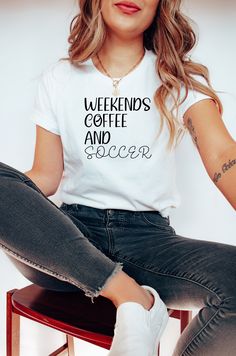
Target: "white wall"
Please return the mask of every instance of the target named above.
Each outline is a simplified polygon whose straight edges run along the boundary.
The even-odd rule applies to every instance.
[[[36,2],[28,0],[0,0],[0,110],[0,160],[24,171],[31,168],[34,150],[35,134],[34,124],[29,121],[29,116],[32,109],[35,90],[36,78],[46,66],[58,58],[66,55],[69,24],[76,11],[75,0],[40,1]],[[177,150],[177,181],[182,198],[182,204],[171,216],[172,224],[179,234],[190,237],[235,244],[235,212],[219,190],[211,182],[196,151],[193,146],[190,137],[186,136]],[[208,66],[210,70],[212,82],[215,89],[228,92],[219,94],[224,106],[224,121],[232,136],[236,139],[236,88],[235,84],[236,74],[236,51],[235,47],[236,27],[234,16],[236,9],[236,4],[233,0],[221,1],[186,0],[184,5],[187,13],[198,23],[199,41],[194,51],[195,58]],[[22,325],[22,356],[45,356],[63,342],[63,335],[46,327],[39,327],[30,321],[23,320]],[[1,262],[0,267],[1,283],[0,306],[0,323],[1,327],[0,354],[5,356],[5,291],[15,288],[20,288],[30,283],[24,278],[8,260],[6,256],[0,251]],[[163,337],[162,356],[169,356],[177,338],[177,323],[171,320]],[[76,342],[77,350],[81,356],[106,355],[107,351],[83,342]],[[56,194],[52,199],[56,202],[59,201]]]

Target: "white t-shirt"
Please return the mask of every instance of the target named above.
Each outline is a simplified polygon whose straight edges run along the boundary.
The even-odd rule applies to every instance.
[[[153,99],[154,92],[161,83],[156,73],[155,66],[156,55],[150,50],[146,50],[144,57],[137,67],[128,74],[119,82],[120,96],[112,96],[112,80],[96,68],[90,58],[78,68],[65,61],[58,61],[52,64],[45,69],[39,79],[33,112],[30,118],[33,122],[54,133],[61,136],[64,158],[64,171],[59,190],[60,200],[68,204],[76,203],[102,209],[122,209],[135,211],[148,210],[157,210],[166,218],[170,213],[171,209],[179,206],[181,201],[179,192],[176,186],[175,153],[174,149],[167,151],[166,146],[169,136],[169,132],[166,124],[164,124],[162,134],[156,139],[160,121],[160,116]],[[182,124],[183,113],[194,103],[209,97],[199,92],[189,90],[188,97],[179,109],[179,120]]]

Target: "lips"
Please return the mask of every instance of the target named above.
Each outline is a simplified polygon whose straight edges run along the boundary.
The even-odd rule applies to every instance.
[[[116,6],[125,11],[126,11],[126,10],[130,12],[130,11],[135,12],[141,10],[141,9],[138,5],[133,2],[127,1],[120,1],[116,3],[115,2],[115,6]]]

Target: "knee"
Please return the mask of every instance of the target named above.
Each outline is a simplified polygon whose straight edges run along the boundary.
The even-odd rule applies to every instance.
[[[2,162],[0,162],[0,181],[3,177],[4,179],[9,178],[15,178],[13,179],[24,181],[26,177],[24,174],[15,168],[6,164]]]
[[[13,168],[2,162],[0,162],[0,179],[3,178],[9,177],[11,172]]]
[[[0,161],[0,171],[2,171],[3,170],[4,171],[12,168],[14,168],[10,166],[5,163]]]
[[[224,316],[223,315],[228,317],[230,316],[234,316],[235,318],[236,312],[236,296],[230,296],[225,298],[224,298],[218,306],[219,311],[222,316]]]

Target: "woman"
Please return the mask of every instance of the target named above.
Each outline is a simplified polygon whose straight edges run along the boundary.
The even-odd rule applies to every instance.
[[[232,206],[236,208],[235,168],[236,145],[222,121],[223,106],[211,85],[207,68],[201,64],[193,62],[188,55],[195,43],[195,35],[186,18],[180,11],[180,0],[135,0],[131,2],[111,0],[80,0],[80,13],[73,20],[71,26],[69,58],[57,62],[45,70],[39,83],[32,120],[37,124],[37,131],[34,162],[31,170],[23,173],[3,163],[0,168],[0,180],[1,246],[17,267],[30,280],[48,289],[72,291],[81,289],[92,299],[100,295],[110,299],[118,309],[113,341],[109,356],[153,356],[168,319],[167,308],[201,307],[200,311],[181,335],[173,355],[233,355],[236,347],[235,335],[236,329],[236,247],[220,243],[192,239],[178,235],[170,224],[170,211],[181,203],[175,184],[174,149],[182,133],[189,132],[211,179]],[[60,196],[63,203],[58,208],[48,197],[56,192],[60,184]]]

